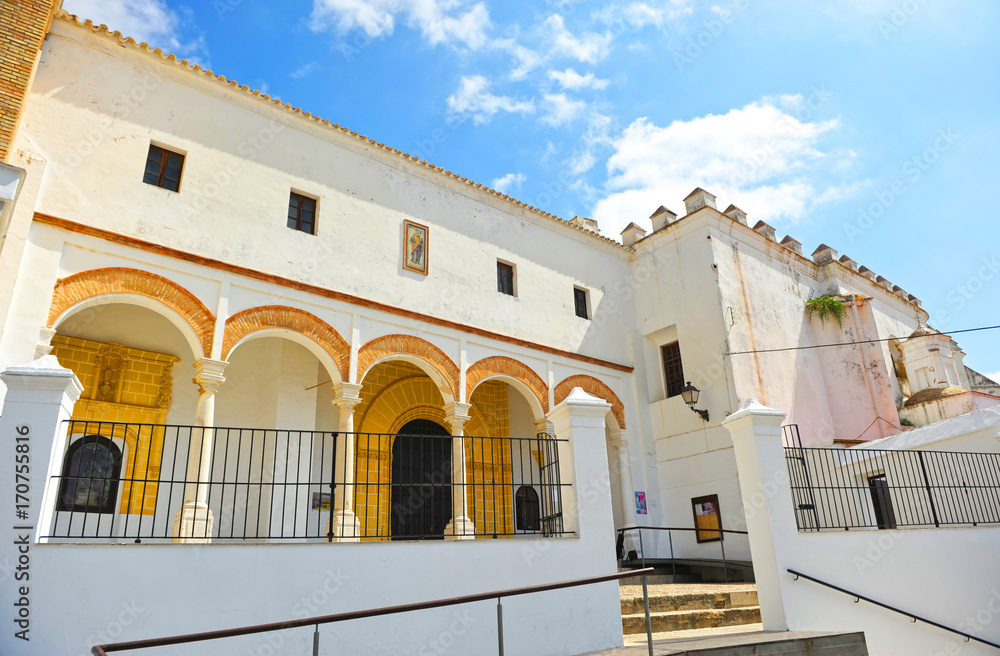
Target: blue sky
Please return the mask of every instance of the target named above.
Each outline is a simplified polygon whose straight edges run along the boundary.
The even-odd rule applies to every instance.
[[[721,210],[735,202],[755,221],[761,219],[802,242],[807,255],[822,241],[921,298],[936,329],[953,330],[1000,324],[1000,244],[993,190],[1000,175],[1000,92],[999,3],[982,0],[829,0],[820,4],[782,0],[567,0],[494,2],[463,0],[64,0],[68,10],[175,53],[299,107],[480,182],[567,219],[579,214],[597,219],[604,234],[615,238],[631,220],[649,229],[648,216],[661,204],[683,215],[683,198],[698,185],[718,195]],[[1000,376],[1000,330],[956,336],[970,367]]]

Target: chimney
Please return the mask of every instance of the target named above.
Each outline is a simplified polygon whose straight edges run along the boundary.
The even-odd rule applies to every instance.
[[[802,244],[787,234],[780,243],[782,245],[796,253],[802,256]]]
[[[772,241],[776,241],[775,230],[773,227],[761,220],[756,223],[753,229],[755,231]]]
[[[631,247],[639,240],[646,236],[646,231],[642,228],[633,222],[632,221],[621,233],[623,244],[627,247]]]
[[[650,217],[653,227],[654,232],[658,231],[677,221],[677,215],[672,211],[661,205]]]
[[[747,216],[741,209],[732,204],[725,210],[724,214],[733,220],[738,222],[744,225],[748,225]]]
[[[833,261],[837,259],[837,253],[834,249],[822,243],[813,253],[812,256],[814,260],[817,264],[825,264]]]
[[[717,209],[715,201],[716,197],[708,192],[699,187],[692,191],[684,201],[687,215],[706,207],[709,207],[713,209]]]
[[[568,222],[576,226],[595,233],[600,234],[600,230],[596,220],[585,217],[576,216]]]

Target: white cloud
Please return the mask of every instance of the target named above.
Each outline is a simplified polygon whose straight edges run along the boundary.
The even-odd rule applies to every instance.
[[[504,96],[497,96],[489,91],[489,81],[480,75],[462,77],[458,90],[447,99],[448,111],[454,116],[461,118],[471,117],[477,124],[487,123],[495,114],[501,111],[523,113],[532,113],[535,109],[533,101],[529,100],[517,100]]]
[[[557,127],[563,125],[572,121],[580,115],[586,107],[586,102],[579,100],[573,100],[564,94],[561,93],[557,94],[544,94],[544,106],[547,112],[539,119],[543,122],[553,127]]]
[[[468,8],[464,0],[314,0],[309,25],[315,31],[335,30],[341,33],[356,29],[361,30],[370,37],[388,36],[393,33],[397,18],[403,18],[409,26],[419,30],[430,45],[462,45],[475,51],[488,43],[487,32],[491,25],[488,8],[481,1]]]
[[[999,371],[991,373],[983,374],[984,375],[988,378],[995,382],[996,382],[1000,383],[1000,371]]]
[[[551,44],[553,53],[564,55],[582,62],[595,63],[605,57],[610,49],[611,36],[608,32],[603,34],[591,33],[585,33],[578,35],[573,35],[565,26],[563,17],[558,14],[554,14],[545,21],[544,26],[549,32],[548,39]]]
[[[543,61],[543,57],[533,50],[522,45],[512,38],[506,39],[497,39],[492,42],[492,46],[497,49],[508,52],[513,55],[517,63],[515,67],[511,69],[509,76],[511,80],[518,81],[525,79],[534,69],[541,65]]]
[[[301,79],[320,68],[318,62],[310,62],[289,74],[290,77],[294,79]]]
[[[755,219],[783,219],[793,222],[802,218],[818,203],[833,200],[853,191],[853,186],[824,183],[821,179],[831,159],[816,147],[820,137],[838,126],[838,120],[822,121],[800,120],[788,112],[805,101],[797,96],[768,97],[721,115],[709,115],[660,127],[643,118],[636,120],[612,141],[613,153],[608,160],[607,196],[596,204],[592,215],[611,229],[621,230],[630,222],[644,219],[661,203],[683,214],[682,199],[695,187],[703,187],[719,197],[720,209],[731,203],[737,204]]]
[[[165,0],[65,0],[63,7],[68,11],[82,18],[89,18],[96,24],[106,24],[110,29],[119,31],[124,35],[198,62],[203,61],[195,55],[205,54],[206,48],[202,37],[186,38],[181,35],[182,19],[178,14],[168,8]]]
[[[573,68],[568,68],[563,71],[558,71],[552,70],[548,71],[548,78],[555,80],[560,84],[562,89],[577,90],[587,88],[602,89],[606,88],[609,80],[596,78],[592,72],[585,75],[578,74]]]
[[[576,151],[569,162],[571,172],[575,175],[580,175],[590,170],[597,161],[597,152],[605,150],[613,144],[611,133],[612,125],[611,117],[594,112],[589,116],[587,130],[581,138],[582,148]]]
[[[608,24],[624,24],[634,28],[642,28],[648,25],[662,27],[664,23],[689,15],[693,13],[693,0],[666,0],[659,2],[636,1],[626,4],[615,3],[607,5],[598,11],[594,13],[594,17]]]
[[[491,184],[492,188],[504,194],[508,194],[515,189],[519,188],[522,183],[526,180],[526,176],[522,173],[509,173],[499,178],[494,179]]]

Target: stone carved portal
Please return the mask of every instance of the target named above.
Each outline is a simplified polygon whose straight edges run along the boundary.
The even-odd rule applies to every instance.
[[[449,431],[433,421],[418,419],[405,424],[394,439],[392,449],[391,516],[391,535],[393,540],[432,539],[443,539],[444,530],[452,516],[452,496],[450,487],[452,466],[451,459],[452,445]]]

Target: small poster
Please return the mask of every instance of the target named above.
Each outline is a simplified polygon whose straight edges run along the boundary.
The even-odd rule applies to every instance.
[[[312,510],[330,510],[330,494],[326,493],[314,492],[312,496]]]
[[[403,267],[408,270],[427,275],[428,271],[428,227],[408,220],[404,220],[404,260]]]
[[[635,491],[635,501],[636,513],[639,515],[647,515],[647,506],[645,494],[643,491]]]
[[[698,543],[722,540],[722,533],[717,529],[721,529],[721,517],[719,511],[718,495],[710,495],[692,499],[692,505],[696,531],[696,538]]]

